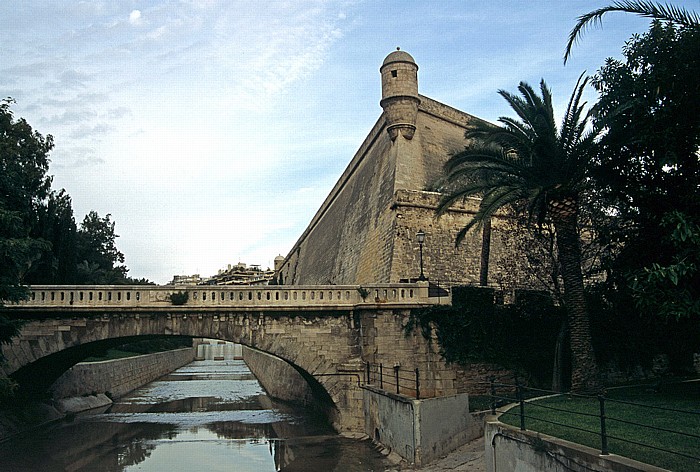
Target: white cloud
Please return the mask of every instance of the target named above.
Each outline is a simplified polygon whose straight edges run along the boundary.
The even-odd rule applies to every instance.
[[[129,22],[133,25],[140,25],[142,22],[142,14],[140,10],[134,10],[130,13],[129,18]]]

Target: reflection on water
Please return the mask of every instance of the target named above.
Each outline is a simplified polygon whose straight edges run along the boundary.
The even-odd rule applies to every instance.
[[[13,440],[0,444],[0,470],[5,471],[103,471],[107,472],[140,471],[189,471],[194,470],[256,472],[276,471],[287,472],[307,471],[340,472],[383,471],[388,467],[381,455],[374,451],[369,443],[341,438],[310,412],[273,402],[265,393],[242,361],[196,361],[118,401],[106,411],[79,415],[73,422],[54,425]]]

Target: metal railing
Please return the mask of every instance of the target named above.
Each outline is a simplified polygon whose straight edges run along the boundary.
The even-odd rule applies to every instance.
[[[390,367],[385,366],[381,363],[377,364],[365,363],[365,383],[375,386],[382,390],[415,398],[420,400],[420,374],[418,368],[412,369],[402,368],[398,363]]]
[[[700,410],[686,410],[620,400],[607,397],[604,391],[597,395],[584,395],[558,392],[528,387],[522,384],[516,376],[513,383],[496,382],[497,378],[492,378],[490,382],[491,414],[499,413],[518,416],[520,430],[525,431],[527,427],[527,420],[537,421],[568,429],[591,434],[599,437],[599,447],[601,456],[610,454],[609,439],[631,444],[639,447],[661,452],[700,463],[700,456],[696,452],[689,454],[684,452],[646,443],[641,440],[625,438],[610,434],[608,425],[615,423],[629,425],[649,431],[699,440],[698,447],[693,451],[700,451],[700,434],[666,428],[638,422],[625,418],[611,416],[607,408],[612,404],[626,405],[651,411],[661,411],[679,415],[694,416],[700,418]],[[573,409],[552,406],[536,400],[545,400],[541,397],[553,397],[562,396],[595,402],[595,413],[577,411]],[[535,412],[547,410],[564,413],[573,417],[595,418],[598,426],[595,430],[551,420]],[[517,413],[512,413],[513,403],[517,408]],[[507,410],[500,408],[508,404]]]

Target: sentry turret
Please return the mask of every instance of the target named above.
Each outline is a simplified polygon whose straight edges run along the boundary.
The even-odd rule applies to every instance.
[[[420,100],[418,92],[417,75],[418,67],[411,55],[398,49],[388,55],[380,68],[382,84],[382,99],[380,103],[386,118],[386,128],[392,141],[395,141],[399,134],[408,140],[412,139],[416,129],[416,119]]]

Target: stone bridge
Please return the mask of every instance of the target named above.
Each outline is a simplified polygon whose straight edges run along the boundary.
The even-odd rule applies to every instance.
[[[308,380],[320,404],[338,431],[363,431],[361,385],[364,381],[365,364],[370,363],[420,371],[421,397],[456,394],[454,371],[446,366],[436,351],[435,343],[428,343],[419,332],[406,334],[404,327],[413,309],[450,302],[449,296],[430,297],[427,282],[400,284],[360,286],[266,286],[256,287],[196,286],[183,288],[160,286],[32,286],[28,301],[3,307],[1,312],[10,318],[24,320],[19,337],[0,347],[6,360],[0,366],[0,374],[12,377],[25,387],[32,386],[46,390],[61,373],[87,356],[94,347],[104,349],[106,343],[117,345],[137,336],[172,335],[213,338],[239,343],[271,354],[289,363]],[[182,291],[188,292],[187,300],[181,305],[173,304],[170,295]]]

